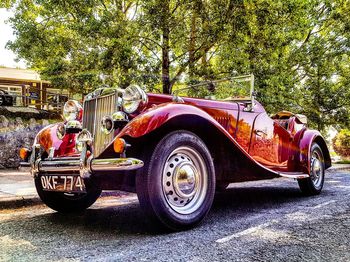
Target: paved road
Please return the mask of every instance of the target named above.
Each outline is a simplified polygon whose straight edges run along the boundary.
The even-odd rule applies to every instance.
[[[211,212],[202,225],[190,231],[166,234],[155,234],[146,230],[144,219],[140,211],[137,199],[134,195],[117,198],[109,197],[99,201],[83,214],[69,217],[56,213],[42,205],[20,209],[0,211],[0,261],[155,261],[301,261],[350,261],[350,174],[346,171],[328,174],[323,194],[315,197],[302,197],[295,181],[284,179],[236,184],[225,192],[217,195]]]

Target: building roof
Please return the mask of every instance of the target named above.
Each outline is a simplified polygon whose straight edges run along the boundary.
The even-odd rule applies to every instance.
[[[48,84],[48,81],[41,80],[40,75],[40,74],[33,70],[32,70],[13,68],[0,67],[0,79],[3,80],[26,81],[24,82],[47,82]]]

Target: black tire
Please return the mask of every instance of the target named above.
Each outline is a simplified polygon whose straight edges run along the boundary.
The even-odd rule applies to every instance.
[[[160,229],[169,229],[175,231],[185,230],[193,227],[200,223],[210,210],[214,198],[215,190],[215,172],[212,158],[204,142],[196,135],[187,131],[181,130],[170,133],[160,140],[153,151],[148,154],[149,158],[145,157],[145,167],[136,175],[136,190],[141,207],[147,215],[152,227],[161,225]]]
[[[0,105],[1,107],[4,103],[4,101],[5,101],[3,96],[1,94],[0,96]]]
[[[78,213],[83,211],[89,207],[97,200],[101,193],[101,189],[91,189],[86,185],[87,189],[87,193],[80,193],[70,194],[59,192],[55,192],[47,191],[43,190],[39,176],[34,179],[36,189],[38,194],[40,198],[46,205],[52,209],[61,213]]]
[[[299,179],[298,181],[299,187],[303,194],[308,196],[320,194],[322,190],[324,182],[325,174],[325,164],[322,150],[318,144],[317,143],[313,143],[311,149],[310,156],[311,160],[310,177],[303,179]]]

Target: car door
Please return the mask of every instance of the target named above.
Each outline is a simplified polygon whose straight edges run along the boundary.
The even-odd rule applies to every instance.
[[[249,147],[249,155],[255,159],[258,162],[267,167],[271,169],[283,171],[288,171],[288,162],[290,153],[290,149],[292,138],[288,131],[282,127],[277,123],[270,118],[265,112],[258,114],[254,121],[253,129],[250,146]]]

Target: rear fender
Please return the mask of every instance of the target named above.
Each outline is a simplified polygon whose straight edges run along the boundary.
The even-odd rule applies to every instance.
[[[325,162],[325,167],[326,169],[330,167],[331,167],[331,160],[328,148],[324,139],[320,133],[321,132],[319,132],[315,130],[305,130],[301,136],[298,144],[299,146],[299,161],[302,171],[310,173],[310,157],[312,144],[315,142],[316,143],[321,147],[323,154]]]

